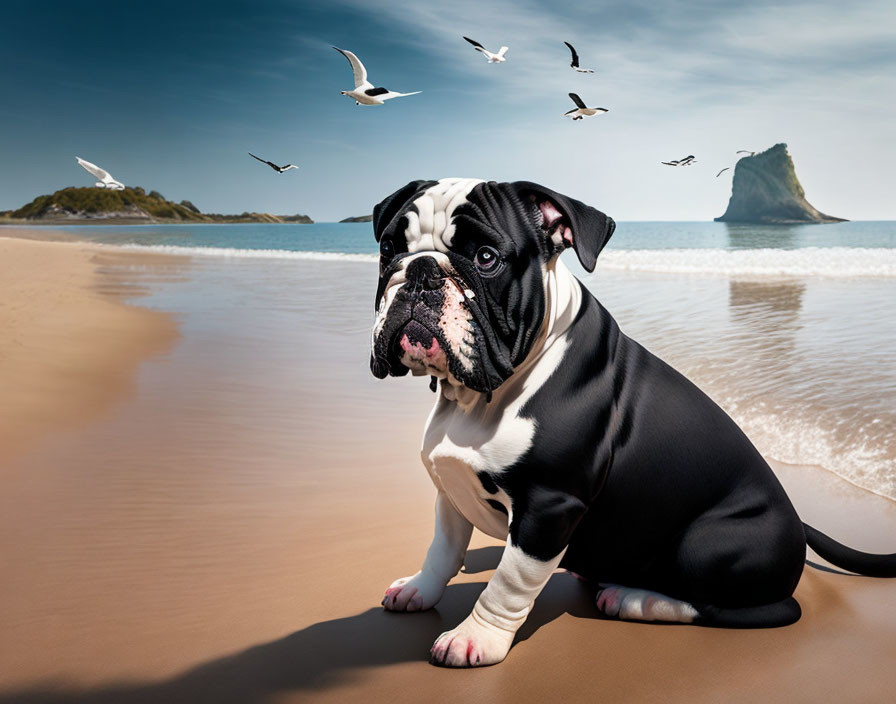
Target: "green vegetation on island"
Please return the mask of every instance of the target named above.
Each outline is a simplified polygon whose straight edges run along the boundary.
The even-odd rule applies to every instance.
[[[373,216],[371,215],[365,215],[361,216],[349,217],[339,221],[341,223],[359,223],[372,222]]]
[[[37,221],[50,224],[88,222],[92,224],[132,222],[150,223],[156,222],[233,223],[253,222],[290,223],[312,224],[313,220],[306,215],[273,215],[265,213],[245,212],[235,215],[203,213],[191,202],[186,200],[176,203],[166,200],[158,191],[151,191],[148,195],[142,187],[129,187],[119,191],[95,187],[69,187],[48,195],[42,195],[15,211],[0,211],[0,217],[9,221]]]

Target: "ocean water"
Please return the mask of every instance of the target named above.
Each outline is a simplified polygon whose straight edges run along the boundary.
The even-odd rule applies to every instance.
[[[763,454],[787,463],[819,465],[866,489],[896,500],[896,222],[862,222],[798,226],[759,226],[716,223],[621,223],[593,273],[583,272],[570,251],[563,259],[612,313],[624,331],[689,377],[716,400],[741,426]],[[64,228],[79,238],[107,245],[189,255],[203,273],[187,295],[175,295],[176,283],[150,297],[152,305],[189,315],[216,305],[248,306],[260,311],[284,300],[271,329],[288,325],[313,286],[318,307],[329,297],[327,266],[360,279],[351,299],[339,300],[340,320],[356,334],[369,326],[373,318],[376,248],[370,224],[322,224],[311,225],[85,226]],[[363,333],[351,342],[358,365],[366,365]],[[370,299],[358,300],[357,292],[368,289]],[[309,279],[309,260],[320,262]]]
[[[896,221],[858,221],[824,225],[792,225],[772,226],[701,222],[620,222],[606,250],[620,252],[669,250],[744,251],[823,249],[896,249]],[[80,238],[107,244],[196,249],[205,248],[279,252],[307,252],[345,254],[376,254],[378,250],[370,223],[319,223],[308,225],[255,223],[237,224],[100,226],[53,226],[49,229],[67,231]]]

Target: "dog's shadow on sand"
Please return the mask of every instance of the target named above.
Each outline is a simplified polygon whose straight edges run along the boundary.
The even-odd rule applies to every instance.
[[[39,683],[25,690],[0,692],[0,704],[12,703],[57,704],[76,702],[95,704],[133,704],[147,702],[215,702],[221,704],[264,701],[280,693],[297,692],[313,693],[334,684],[350,682],[359,670],[405,662],[426,663],[433,640],[443,631],[454,627],[467,615],[484,586],[484,582],[451,584],[437,608],[422,613],[406,614],[388,613],[378,606],[353,616],[318,623],[278,640],[252,647],[244,651],[197,666],[166,681],[146,683],[116,683],[89,690],[71,689],[57,682]],[[565,613],[586,618],[598,618],[591,590],[570,575],[559,573],[552,576],[514,642],[526,640],[540,628]],[[501,547],[487,547],[469,551],[463,571],[471,575],[495,568],[501,555]]]

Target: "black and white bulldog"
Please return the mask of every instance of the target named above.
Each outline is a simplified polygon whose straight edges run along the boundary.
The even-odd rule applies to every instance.
[[[412,182],[382,201],[374,210],[374,228],[381,255],[370,368],[378,378],[410,372],[431,377],[438,396],[425,430],[421,457],[437,489],[435,534],[420,572],[396,581],[386,590],[383,606],[392,611],[420,611],[434,606],[462,565],[473,527],[507,542],[500,563],[469,616],[454,629],[439,636],[432,649],[432,662],[452,666],[488,665],[502,661],[538,595],[554,570],[561,566],[598,585],[597,606],[609,618],[740,627],[782,626],[798,620],[801,609],[792,596],[804,566],[807,543],[832,563],[867,574],[896,577],[896,556],[874,556],[848,549],[801,522],[773,472],[736,424],[692,383],[620,331],[614,319],[557,258],[570,246],[589,272],[616,227],[612,219],[582,203],[530,182],[500,183],[469,179]]]

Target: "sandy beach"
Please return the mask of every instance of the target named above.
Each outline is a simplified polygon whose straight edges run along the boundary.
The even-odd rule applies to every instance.
[[[499,543],[476,532],[465,566],[435,610],[416,614],[385,614],[379,604],[385,586],[418,569],[432,534],[434,491],[419,459],[420,434],[433,397],[421,379],[375,380],[366,365],[376,267],[366,262],[267,261],[248,272],[245,262],[138,254],[78,244],[5,238],[0,231],[0,604],[0,702],[169,702],[416,701],[448,697],[465,701],[762,702],[889,702],[896,687],[896,582],[840,574],[812,556],[796,592],[804,613],[799,623],[782,629],[741,631],[613,622],[598,618],[590,590],[566,573],[554,574],[504,664],[456,672],[427,663],[431,641],[465,617],[500,558]],[[896,502],[857,488],[819,467],[773,464],[803,519],[853,547],[876,552],[896,551]]]

